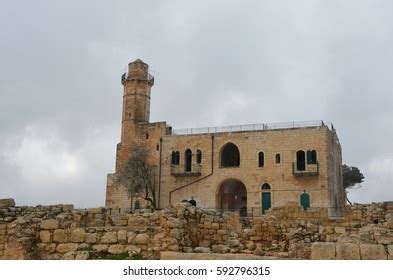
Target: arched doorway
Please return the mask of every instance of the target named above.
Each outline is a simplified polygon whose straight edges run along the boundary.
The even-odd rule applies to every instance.
[[[262,214],[265,214],[267,210],[271,208],[271,188],[269,184],[265,183],[264,183],[261,188],[262,192],[261,202],[262,206]]]
[[[247,190],[244,184],[240,180],[234,179],[230,179],[223,182],[219,187],[218,195],[217,200],[217,209],[221,211],[221,213],[227,211],[239,211],[242,216],[247,216]]]

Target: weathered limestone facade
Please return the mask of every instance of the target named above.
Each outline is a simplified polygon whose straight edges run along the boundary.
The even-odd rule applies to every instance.
[[[121,142],[117,145],[116,172],[108,175],[106,199],[106,207],[133,208],[137,197],[133,194],[128,194],[124,187],[116,184],[115,176],[130,156],[130,148],[135,143],[146,145],[151,153],[150,163],[157,169],[156,192],[159,208],[193,198],[197,201],[197,205],[205,209],[226,210],[243,210],[242,215],[257,216],[274,206],[282,206],[288,202],[304,203],[306,208],[322,207],[328,209],[329,215],[339,215],[345,204],[345,195],[342,185],[341,167],[342,163],[341,148],[337,135],[332,125],[321,122],[249,125],[222,128],[192,129],[185,131],[174,131],[165,122],[149,123],[151,89],[155,79],[149,74],[148,65],[138,59],[128,65],[128,71],[121,77],[124,88]]]

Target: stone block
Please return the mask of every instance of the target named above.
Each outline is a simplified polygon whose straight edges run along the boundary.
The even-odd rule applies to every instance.
[[[199,244],[200,247],[209,247],[211,243],[210,240],[205,240],[207,239],[200,241]]]
[[[112,254],[120,254],[124,252],[125,250],[123,245],[122,245],[116,244],[118,245],[110,245],[108,249],[108,252]]]
[[[215,253],[218,253],[223,254],[228,253],[230,250],[228,246],[221,244],[217,245],[213,245],[212,247],[212,251]]]
[[[88,260],[90,256],[90,252],[88,251],[79,251],[77,252],[76,253],[75,260]]]
[[[51,239],[51,235],[50,231],[46,230],[41,230],[40,233],[40,239],[42,243],[50,243]]]
[[[64,260],[74,260],[75,258],[76,252],[72,251],[73,252],[68,252],[63,255],[61,259]]]
[[[112,243],[117,243],[117,232],[113,231],[115,232],[108,232],[104,234],[101,238],[101,243],[107,244]]]
[[[118,236],[118,242],[127,242],[127,231],[125,230],[119,230],[117,234]]]
[[[383,245],[373,244],[360,244],[360,249],[361,259],[364,260],[385,260],[387,259],[387,255],[386,253]]]
[[[81,243],[85,241],[86,232],[85,231],[83,228],[75,228],[77,229],[73,229],[70,236],[70,241],[72,242]]]
[[[343,235],[347,232],[346,231],[345,227],[335,227],[334,230],[336,234],[340,234]]]
[[[207,247],[197,247],[194,249],[195,253],[211,253],[211,249]]]
[[[134,238],[134,243],[138,245],[144,245],[148,244],[149,240],[149,236],[145,233],[140,234],[136,235],[135,240]]]
[[[128,243],[132,243],[136,236],[137,235],[133,232],[128,232],[127,235],[127,241]],[[164,235],[163,237],[165,237]]]
[[[387,248],[390,260],[391,259],[393,258],[393,245],[388,245]]]
[[[130,255],[139,254],[141,253],[142,249],[139,247],[132,245],[128,246],[125,249]]]
[[[245,245],[247,249],[251,251],[255,250],[256,246],[254,242],[252,241],[247,241]]]
[[[59,221],[55,219],[50,219],[46,220],[43,220],[40,225],[41,229],[49,229],[47,230],[55,229],[59,228]]]
[[[312,244],[311,249],[311,259],[316,260],[332,260],[336,259],[336,254],[335,243],[327,242],[316,242]]]
[[[0,199],[0,208],[4,208],[15,207],[15,203],[14,199],[10,198],[5,198],[7,199]]]
[[[211,229],[212,227],[212,223],[209,221],[205,221],[204,224],[204,228],[207,229]]]
[[[225,235],[229,232],[226,230],[225,230],[219,229],[221,230],[217,230],[217,234],[224,235]]]
[[[53,241],[55,242],[62,243],[66,243],[68,242],[68,238],[66,233],[65,230],[61,229],[56,229],[55,231],[54,229],[53,237]]]
[[[97,252],[107,252],[108,250],[108,245],[93,245],[93,250]]]
[[[212,229],[218,230],[220,228],[220,224],[218,223],[212,223]]]
[[[85,242],[88,243],[93,244],[97,242],[97,234],[95,233],[87,233],[85,238]]]
[[[359,246],[358,244],[343,242],[345,243],[342,243],[341,242],[336,244],[336,259],[339,260],[360,260],[360,251]]]
[[[78,244],[72,243],[63,243],[65,244],[61,244],[57,245],[56,250],[56,252],[62,253],[64,254],[72,251],[76,251],[78,247]]]

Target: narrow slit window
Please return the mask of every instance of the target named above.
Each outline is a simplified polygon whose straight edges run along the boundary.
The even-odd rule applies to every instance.
[[[276,154],[275,158],[275,162],[276,164],[280,164],[281,162],[281,155],[280,154]]]

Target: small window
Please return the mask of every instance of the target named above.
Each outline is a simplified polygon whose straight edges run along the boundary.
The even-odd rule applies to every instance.
[[[180,153],[177,151],[173,151],[171,157],[171,164],[175,165],[179,165],[180,161]]]
[[[276,154],[275,158],[275,162],[276,164],[280,164],[281,162],[281,155],[280,154]]]
[[[263,152],[259,152],[258,157],[258,166],[260,167],[264,167],[264,154]]]
[[[149,133],[146,133],[146,139],[149,139]]]
[[[197,164],[201,164],[202,162],[202,154],[201,150],[198,149],[196,152],[196,162]]]
[[[187,149],[185,152],[184,156],[185,158],[185,172],[191,172],[192,170],[192,153],[190,149]]]
[[[156,145],[156,150],[159,151],[159,144]]]
[[[307,153],[307,164],[316,164],[317,162],[317,154],[315,150],[308,150]]]

